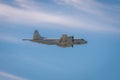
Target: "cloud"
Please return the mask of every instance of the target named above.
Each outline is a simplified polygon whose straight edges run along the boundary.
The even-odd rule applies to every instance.
[[[54,0],[55,2],[61,5],[65,5],[70,6],[85,12],[90,13],[95,15],[95,14],[97,15],[100,14],[98,15],[103,14],[106,12],[102,10],[107,9],[114,9],[112,8],[117,9],[119,9],[120,7],[120,6],[116,5],[110,5],[100,2],[96,0]]]
[[[2,80],[29,80],[21,77],[19,77],[15,75],[4,72],[1,72],[0,70],[0,78],[2,78]]]
[[[100,7],[101,9],[103,5],[99,3],[94,0],[61,0],[57,1],[57,0],[55,1],[59,3],[58,4],[68,5],[76,8],[83,11],[94,14],[100,14],[103,12],[100,11]]]
[[[10,6],[4,4],[0,4],[0,17],[3,17],[5,21],[6,20],[12,22],[17,22],[32,23],[37,23],[35,24],[42,22],[54,23],[59,24],[63,24],[67,25],[69,23],[67,18],[64,16],[52,14],[49,14],[44,12],[38,11],[34,11],[23,9],[21,9]]]
[[[65,6],[72,7],[77,10],[80,10],[77,12],[84,12],[88,14],[86,15],[90,15],[91,13],[91,16],[95,17],[102,20],[103,21],[114,23],[115,23],[119,24],[119,20],[118,20],[120,17],[116,15],[118,14],[116,13],[120,13],[119,9],[120,7],[119,5],[112,5],[103,3],[96,0],[55,0],[55,2],[62,6],[64,5]],[[115,15],[112,14],[113,12],[114,14]],[[118,17],[118,19],[115,18]]]
[[[13,2],[15,5],[17,5],[22,8],[31,9],[32,8],[32,9],[35,9],[39,7],[35,7],[38,6],[39,4],[35,3],[33,0],[14,0],[14,2]],[[32,7],[33,7],[33,8]]]
[[[99,22],[95,22],[88,18],[86,20],[85,18],[77,19],[72,16],[68,16],[67,14],[61,14],[63,15],[57,14],[55,14],[53,10],[53,13],[44,11],[40,9],[41,10],[36,10],[33,8],[38,7],[39,9],[39,6],[35,6],[36,3],[31,0],[30,1],[26,0],[15,0],[14,4],[19,4],[17,5],[21,7],[17,7],[10,5],[4,4],[0,4],[0,19],[1,17],[0,21],[10,22],[13,23],[18,23],[30,25],[33,24],[48,23],[53,24],[57,24],[65,26],[66,27],[61,27],[63,28],[67,27],[68,28],[74,28],[86,30],[92,31],[96,31],[103,32],[101,31],[108,32],[115,32],[120,33],[120,30],[118,28],[112,27],[112,26],[108,24],[104,24]],[[81,1],[75,0],[65,0],[64,2],[68,3],[66,4],[71,4],[76,5],[77,3],[82,4],[83,10],[91,13],[97,12],[100,13],[100,11],[98,11],[96,6],[99,4],[92,1],[95,1],[93,0],[79,0]],[[81,3],[85,3],[85,1],[88,1],[90,3],[88,4],[83,4]],[[95,9],[92,8],[96,7]],[[32,6],[29,5],[32,4]],[[62,1],[64,0],[60,0]]]

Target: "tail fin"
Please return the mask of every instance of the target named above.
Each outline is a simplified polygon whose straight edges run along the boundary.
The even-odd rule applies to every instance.
[[[40,36],[39,32],[36,30],[34,31],[33,40],[42,39],[45,37]]]

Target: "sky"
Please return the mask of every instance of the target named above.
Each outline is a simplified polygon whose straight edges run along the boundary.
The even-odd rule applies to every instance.
[[[120,0],[0,0],[0,80],[120,80],[120,21]],[[31,39],[33,37],[33,33],[36,29],[39,31],[40,35],[51,38],[60,38],[62,34],[66,34],[69,36],[73,36],[76,38],[82,38],[89,42],[84,45],[77,45],[73,47],[66,48],[62,48],[55,45],[49,45],[39,44],[27,41],[25,42],[21,40],[25,38]]]

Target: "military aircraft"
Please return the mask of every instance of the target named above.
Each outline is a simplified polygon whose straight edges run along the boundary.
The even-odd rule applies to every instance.
[[[65,34],[64,33],[60,39],[53,39],[55,38],[51,39],[53,38],[48,38],[41,36],[37,30],[34,31],[33,39],[22,39],[25,40],[32,41],[33,42],[45,44],[52,45],[56,45],[64,48],[69,47],[73,47],[75,45],[79,45],[88,43],[86,42],[88,41],[86,41],[83,39],[74,39],[74,37],[72,36],[68,36]]]

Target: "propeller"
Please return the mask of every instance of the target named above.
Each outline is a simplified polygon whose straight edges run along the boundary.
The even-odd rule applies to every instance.
[[[70,46],[73,48],[74,46],[75,45]]]
[[[74,36],[72,36],[72,41],[74,41]]]
[[[72,42],[74,42],[74,36],[72,36]],[[74,45],[72,43],[72,49]]]

